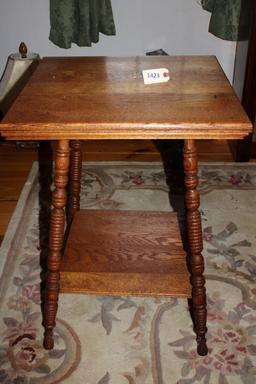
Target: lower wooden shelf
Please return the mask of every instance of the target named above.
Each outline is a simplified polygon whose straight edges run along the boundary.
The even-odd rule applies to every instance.
[[[186,255],[183,249],[176,213],[132,211],[83,210],[76,214],[72,224],[61,266],[61,292],[70,293],[80,293],[104,295],[155,296],[190,297],[192,292],[186,262]]]

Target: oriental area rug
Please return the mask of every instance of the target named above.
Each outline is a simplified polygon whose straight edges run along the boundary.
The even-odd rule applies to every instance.
[[[209,354],[205,357],[198,356],[187,300],[169,298],[105,297],[61,294],[55,336],[55,348],[49,352],[42,348],[43,331],[41,310],[40,283],[42,276],[40,262],[42,246],[39,240],[40,226],[38,172],[38,166],[35,162],[28,178],[2,244],[0,254],[1,289],[0,346],[0,383],[31,384],[75,383],[92,384],[252,384],[256,382],[256,165],[251,164],[213,163],[201,163],[199,173],[200,179],[201,209],[204,243],[205,270],[208,302],[208,338]],[[83,167],[82,188],[82,207],[93,209],[144,210],[171,211],[170,201],[176,200],[166,183],[166,175],[160,163],[128,163],[88,163]]]

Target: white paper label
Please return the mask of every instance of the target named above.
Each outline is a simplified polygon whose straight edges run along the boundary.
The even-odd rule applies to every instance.
[[[144,84],[151,84],[168,82],[170,79],[170,77],[169,70],[165,68],[156,68],[158,69],[143,70],[142,73],[143,74]]]

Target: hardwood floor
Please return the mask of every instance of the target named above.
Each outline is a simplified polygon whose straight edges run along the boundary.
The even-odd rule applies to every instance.
[[[8,142],[0,141],[0,161],[1,165],[0,172],[0,243],[3,238],[5,232],[9,221],[14,210],[23,186],[26,180],[33,162],[38,160],[38,154],[36,149],[18,149],[14,142]],[[88,161],[160,161],[161,157],[155,145],[152,141],[144,140],[125,141],[119,140],[117,141],[94,141],[83,143],[83,160]],[[229,144],[225,141],[202,141],[197,142],[198,153],[200,161],[232,161],[233,159]]]

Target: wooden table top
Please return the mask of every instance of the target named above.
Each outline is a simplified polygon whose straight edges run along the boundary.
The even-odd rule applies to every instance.
[[[184,138],[189,139],[237,139],[245,136],[253,129],[241,105],[215,57],[211,56],[180,56],[176,57],[162,56],[150,57],[125,57],[121,58],[109,57],[54,57],[42,59],[37,68],[0,125],[0,133],[9,139],[148,139]],[[165,67],[170,71],[171,79],[167,83],[144,85],[142,74],[142,69],[152,69]]]

